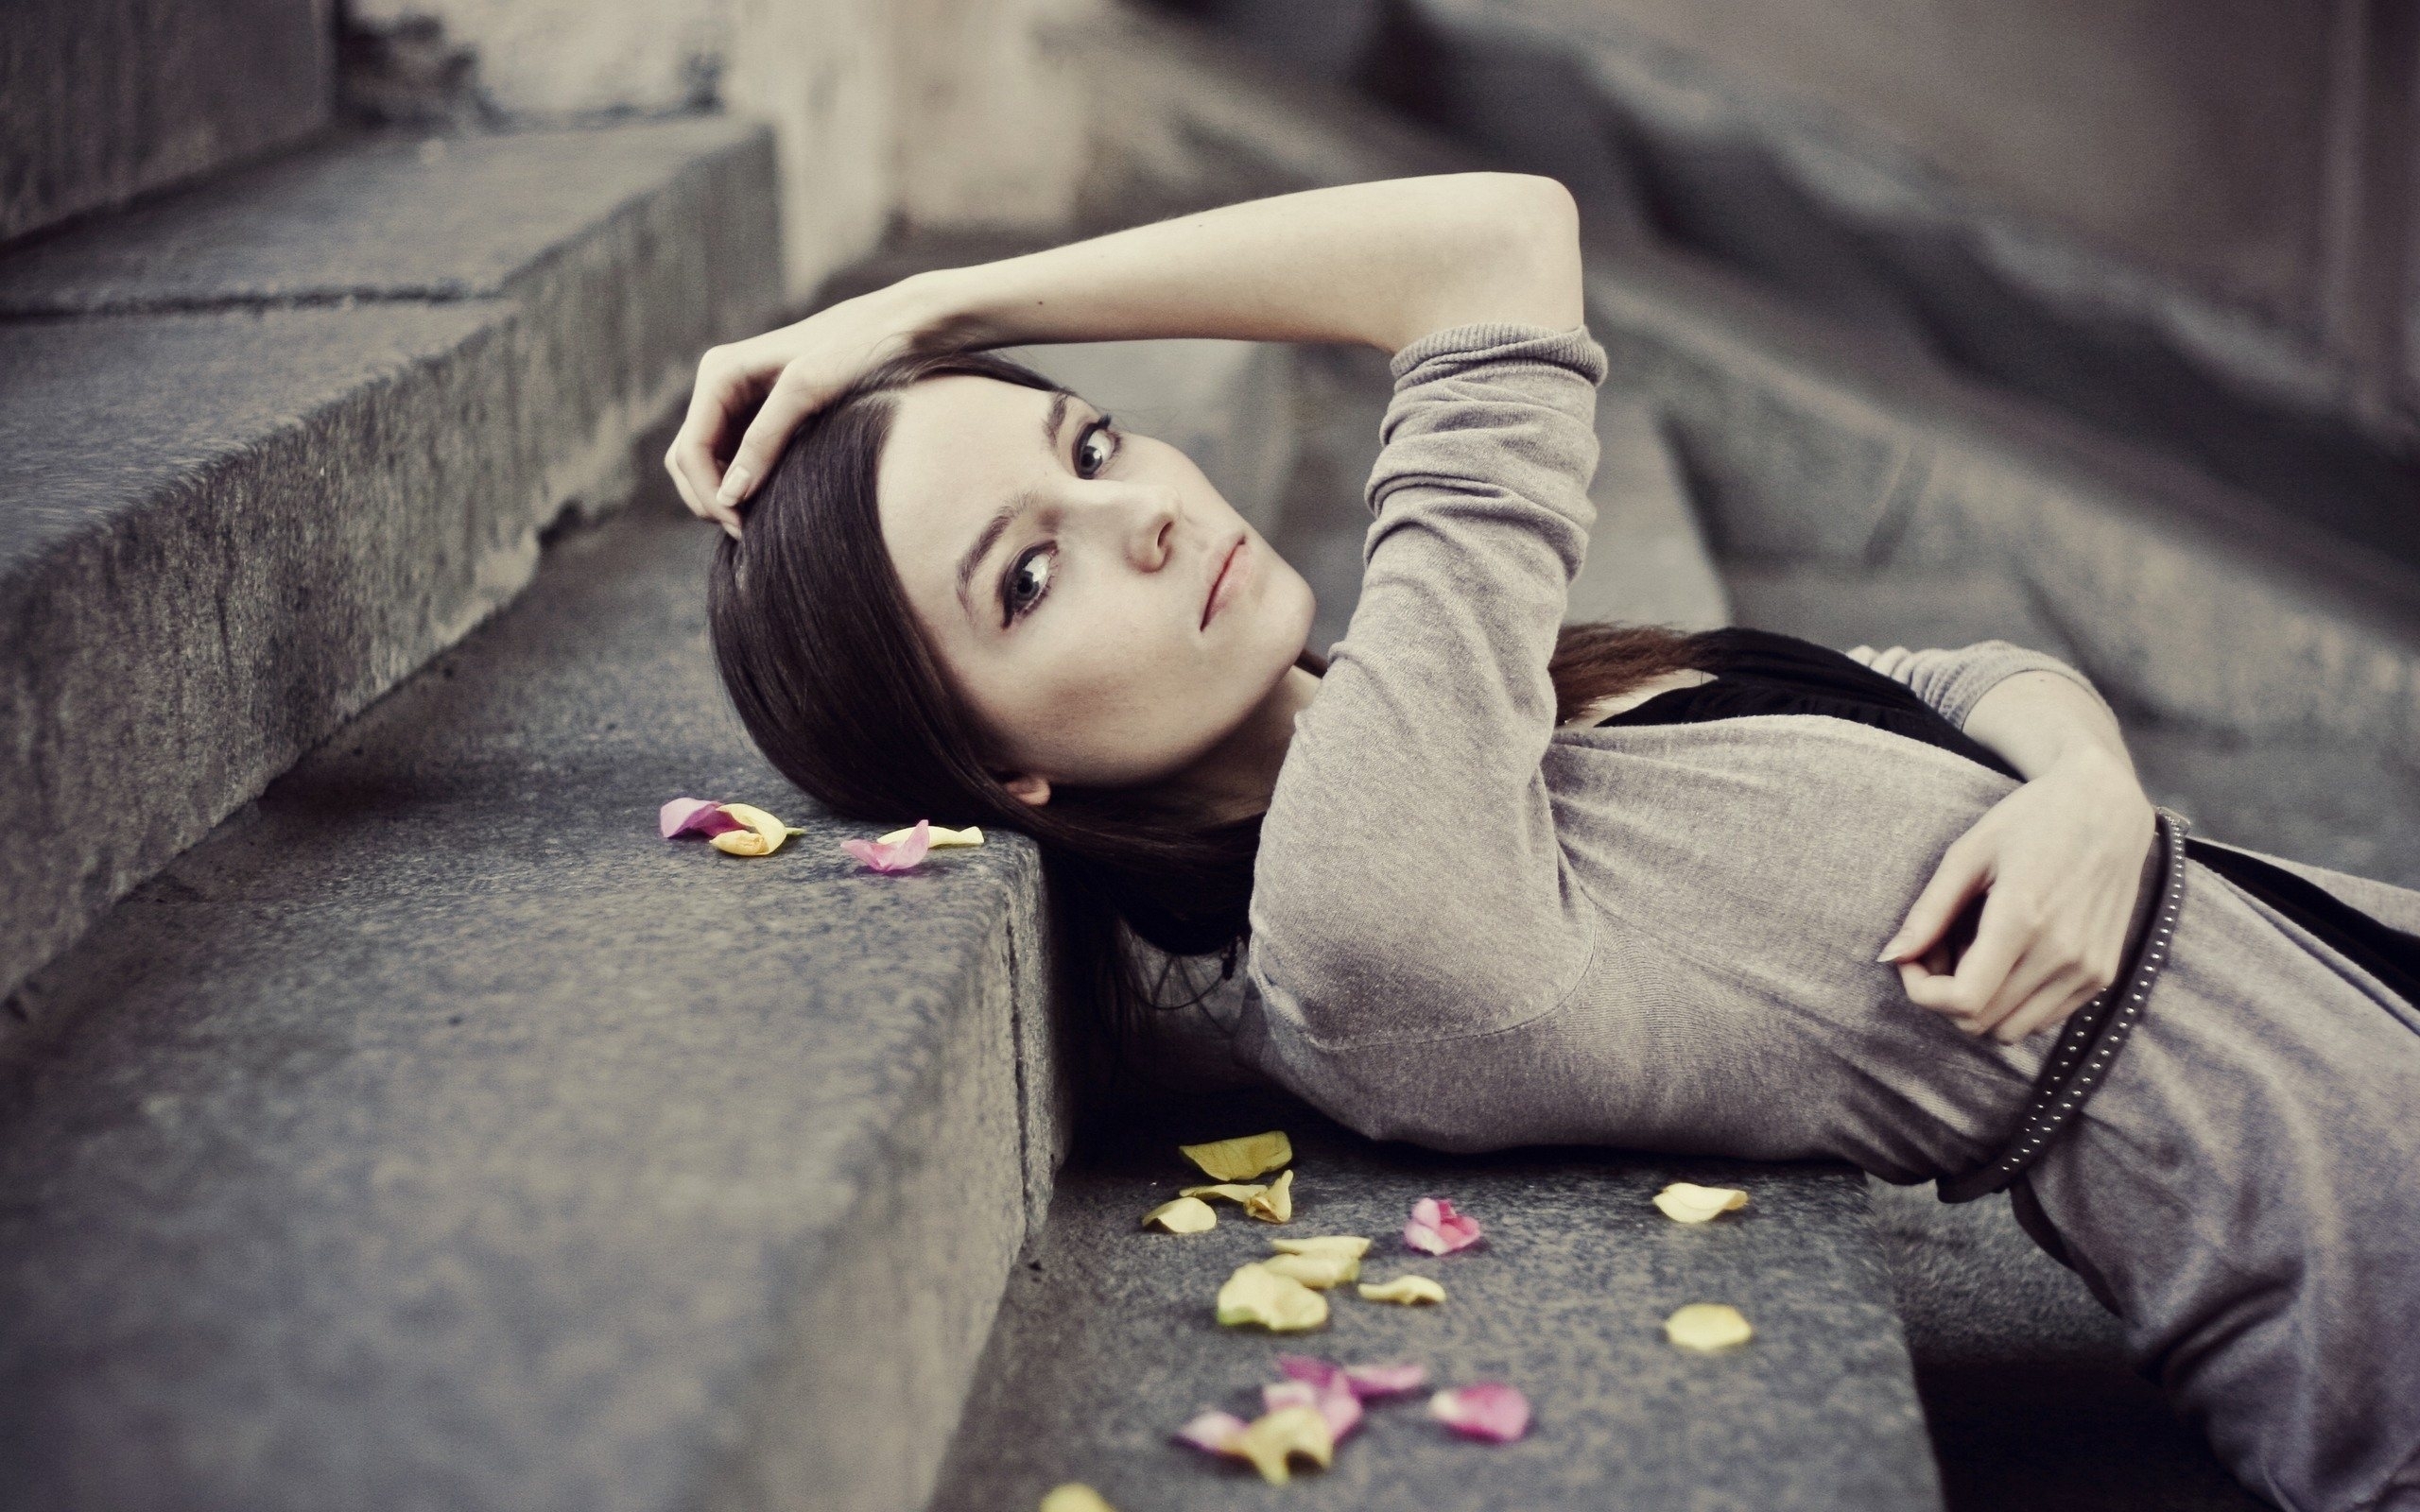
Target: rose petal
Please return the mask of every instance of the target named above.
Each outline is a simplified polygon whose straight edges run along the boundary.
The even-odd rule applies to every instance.
[[[1265,1222],[1279,1223],[1289,1221],[1292,1213],[1291,1194],[1292,1171],[1282,1172],[1275,1183],[1264,1184],[1221,1183],[1183,1189],[1180,1195],[1198,1197],[1220,1197],[1235,1201],[1243,1206],[1248,1215]]]
[[[724,813],[721,805],[713,801],[689,798],[680,798],[667,802],[660,809],[660,833],[665,839],[671,839],[693,832],[707,836],[745,828],[740,822]]]
[[[1364,1400],[1405,1393],[1424,1386],[1429,1377],[1426,1366],[1416,1363],[1397,1363],[1345,1366],[1316,1357],[1281,1352],[1275,1359],[1279,1369],[1286,1376],[1322,1388],[1340,1379],[1356,1396]]]
[[[1248,1425],[1243,1419],[1224,1411],[1204,1411],[1176,1431],[1173,1436],[1180,1441],[1208,1452],[1232,1455],[1239,1452],[1237,1445]]]
[[[1263,1386],[1264,1408],[1271,1413],[1291,1406],[1308,1406],[1320,1412],[1329,1426],[1332,1442],[1340,1442],[1362,1421],[1363,1410],[1358,1399],[1340,1375],[1324,1387],[1296,1379]]]
[[[1348,1259],[1359,1259],[1366,1255],[1371,1244],[1369,1238],[1337,1235],[1302,1238],[1279,1238],[1270,1240],[1271,1248],[1282,1253],[1301,1255],[1333,1255]]]
[[[1472,1437],[1501,1443],[1520,1439],[1528,1430],[1530,1407],[1524,1396],[1516,1388],[1498,1383],[1478,1383],[1466,1386],[1440,1391],[1431,1398],[1429,1408],[1431,1415],[1457,1432]]]
[[[1181,1195],[1198,1198],[1218,1197],[1242,1204],[1266,1197],[1269,1188],[1262,1184],[1221,1183],[1182,1189]]]
[[[1382,1283],[1360,1283],[1356,1290],[1364,1300],[1403,1304],[1440,1303],[1445,1299],[1445,1293],[1441,1284],[1429,1278],[1409,1274]]]
[[[1416,1363],[1347,1366],[1343,1372],[1349,1386],[1356,1396],[1365,1400],[1403,1394],[1419,1389],[1427,1383],[1428,1374],[1426,1366]]]
[[[1195,1197],[1181,1196],[1153,1210],[1142,1219],[1144,1227],[1157,1227],[1170,1234],[1192,1234],[1206,1231],[1216,1227],[1217,1215],[1207,1204]]]
[[[1667,1186],[1652,1198],[1655,1206],[1668,1217],[1677,1222],[1693,1225],[1705,1223],[1724,1212],[1743,1209],[1748,1203],[1748,1194],[1743,1190],[1705,1187],[1685,1182],[1676,1182]]]
[[[1260,1194],[1244,1199],[1244,1207],[1250,1216],[1269,1223],[1283,1223],[1290,1221],[1292,1214],[1291,1188],[1294,1173],[1289,1169],[1283,1171]]]
[[[1748,1320],[1736,1308],[1726,1304],[1697,1303],[1681,1307],[1665,1321],[1664,1328],[1670,1342],[1676,1347],[1695,1352],[1709,1353],[1724,1350],[1745,1343],[1754,1335]]]
[[[888,873],[902,872],[921,863],[930,847],[930,821],[920,820],[899,841],[889,843],[850,839],[841,841],[841,848],[872,870]]]
[[[1282,1131],[1270,1131],[1259,1134],[1181,1147],[1179,1151],[1215,1180],[1222,1182],[1243,1181],[1290,1164],[1293,1155],[1289,1138]]]
[[[1237,1443],[1238,1452],[1252,1462],[1270,1485],[1286,1485],[1289,1477],[1288,1460],[1300,1454],[1323,1469],[1332,1464],[1334,1441],[1326,1420],[1318,1410],[1307,1406],[1290,1406],[1268,1414],[1249,1425]]]
[[[957,847],[979,847],[985,843],[983,833],[978,827],[968,827],[959,831],[934,825],[928,829],[930,849]],[[913,826],[890,832],[879,837],[877,844],[895,845],[912,835]]]
[[[709,843],[726,853],[744,856],[772,855],[791,833],[798,833],[763,809],[742,803],[721,804],[722,812],[744,827],[711,835]]]
[[[1323,1290],[1357,1280],[1360,1271],[1360,1263],[1357,1259],[1330,1255],[1280,1254],[1261,1263],[1273,1272],[1289,1277],[1315,1290]]]
[[[1217,1299],[1217,1320],[1223,1325],[1257,1324],[1273,1332],[1297,1332],[1320,1327],[1328,1320],[1328,1304],[1323,1297],[1292,1279],[1269,1270],[1265,1264],[1253,1263],[1240,1266],[1220,1288]]]
[[[1449,1200],[1425,1197],[1415,1203],[1403,1235],[1407,1246],[1437,1256],[1462,1249],[1481,1239],[1481,1229],[1476,1221],[1456,1211]]]
[[[1093,1487],[1078,1483],[1062,1484],[1046,1494],[1039,1504],[1038,1512],[1116,1512]]]

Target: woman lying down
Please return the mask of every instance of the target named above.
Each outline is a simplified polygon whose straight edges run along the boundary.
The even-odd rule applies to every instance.
[[[2109,710],[2075,670],[2008,644],[1852,656],[1766,633],[1560,626],[1592,524],[1593,400],[1606,359],[1584,327],[1574,206],[1551,180],[1479,173],[1359,184],[1232,206],[987,265],[923,274],[708,355],[668,465],[692,508],[725,527],[708,586],[719,672],[754,741],[790,781],[841,814],[1015,828],[1040,847],[1067,988],[1104,1039],[1124,1040],[1149,1006],[1124,932],[1180,954],[1223,952],[1248,977],[1239,1054],[1354,1129],[1458,1151],[1570,1141],[1763,1160],[1834,1158],[1958,1200],[2007,1189],[2027,1229],[2123,1319],[2132,1350],[2249,1486],[2289,1509],[2420,1508],[2420,893],[2204,842],[2145,799]],[[1394,389],[1368,490],[1364,585],[1347,634],[1325,660],[1307,649],[1311,591],[1186,459],[989,347],[1176,336],[1363,343],[1391,353]]]

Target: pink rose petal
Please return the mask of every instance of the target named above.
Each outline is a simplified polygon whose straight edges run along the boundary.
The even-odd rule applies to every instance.
[[[893,873],[907,870],[920,863],[930,850],[930,820],[920,819],[904,838],[889,844],[860,839],[847,839],[840,842],[842,849],[868,868],[879,872]]]
[[[718,802],[681,797],[667,802],[660,809],[660,833],[665,839],[672,839],[687,833],[695,833],[707,837],[746,827],[723,811]]]
[[[1425,1366],[1415,1363],[1349,1366],[1344,1374],[1356,1396],[1365,1400],[1406,1393],[1419,1389],[1427,1383],[1428,1372]]]
[[[1528,1430],[1530,1408],[1522,1393],[1509,1384],[1488,1382],[1437,1392],[1430,1400],[1430,1414],[1452,1429],[1467,1436],[1501,1443],[1520,1439]]]
[[[1281,1352],[1275,1361],[1281,1372],[1290,1379],[1322,1388],[1340,1377],[1356,1397],[1364,1400],[1410,1392],[1426,1385],[1429,1377],[1426,1366],[1416,1363],[1346,1366],[1315,1357]]]
[[[1308,1406],[1318,1411],[1327,1425],[1332,1442],[1340,1442],[1362,1419],[1363,1410],[1358,1400],[1340,1374],[1331,1377],[1329,1383],[1320,1386],[1298,1379],[1263,1386],[1264,1411],[1272,1413],[1292,1406]]]
[[[1406,1246],[1436,1256],[1465,1248],[1479,1240],[1482,1232],[1477,1221],[1456,1212],[1450,1200],[1424,1197],[1415,1203],[1403,1235]]]
[[[1249,1425],[1232,1414],[1219,1411],[1204,1411],[1174,1433],[1173,1437],[1206,1452],[1221,1454],[1236,1454],[1241,1436]]]

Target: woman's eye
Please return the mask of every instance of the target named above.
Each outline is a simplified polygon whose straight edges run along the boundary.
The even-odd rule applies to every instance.
[[[1115,437],[1111,429],[1112,418],[1104,415],[1082,429],[1075,446],[1075,465],[1080,477],[1094,477],[1116,454]]]
[[[1014,622],[1029,611],[1047,594],[1055,569],[1055,550],[1046,546],[1037,546],[1018,558],[1011,566],[1003,591],[1004,627]]]

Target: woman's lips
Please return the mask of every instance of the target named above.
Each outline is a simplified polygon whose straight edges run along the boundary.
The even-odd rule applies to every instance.
[[[1219,566],[1213,578],[1206,598],[1200,627],[1204,628],[1240,586],[1243,577],[1245,554],[1248,549],[1248,536],[1239,536],[1221,558]]]

